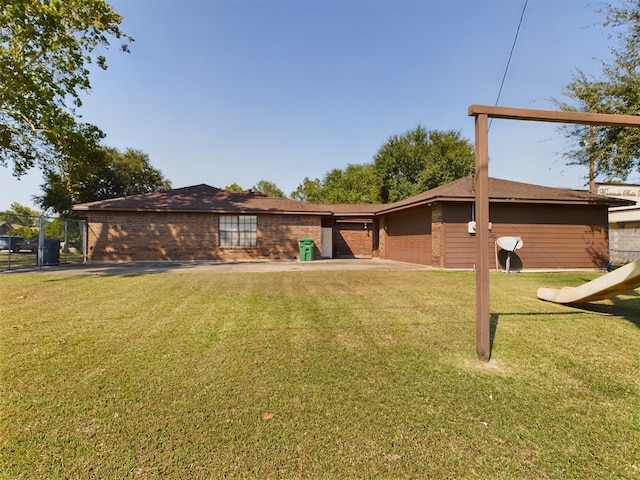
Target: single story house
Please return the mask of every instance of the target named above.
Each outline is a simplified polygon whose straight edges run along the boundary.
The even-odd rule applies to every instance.
[[[463,178],[402,201],[383,205],[335,205],[313,204],[272,197],[256,192],[229,192],[206,185],[202,185],[75,205],[73,209],[87,220],[87,252],[89,260],[113,261],[166,260],[209,260],[238,261],[262,259],[298,259],[300,238],[312,238],[315,243],[315,258],[356,257],[376,257],[434,266],[443,269],[473,269],[475,260],[474,192],[472,178]],[[525,246],[511,255],[511,269],[605,268],[609,260],[607,211],[610,206],[627,205],[627,201],[572,190],[552,188],[496,179],[489,179],[491,237],[520,236]],[[491,244],[496,269],[504,268],[507,253]]]
[[[5,221],[1,221],[3,222],[0,222],[0,235],[8,235],[12,232],[11,231],[19,228],[23,226],[22,225],[16,224],[11,224]]]
[[[369,239],[374,217],[373,209],[366,206],[352,205],[333,206],[304,203],[288,199],[272,197],[253,191],[230,192],[203,184],[164,192],[136,195],[76,205],[72,207],[87,220],[87,253],[89,260],[114,261],[179,260],[208,260],[241,261],[261,259],[296,259],[299,253],[299,239],[314,238],[316,258],[344,255],[359,257],[372,257],[372,244]]]

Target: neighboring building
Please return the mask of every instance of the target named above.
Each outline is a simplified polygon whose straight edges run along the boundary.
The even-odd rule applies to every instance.
[[[472,230],[474,218],[474,195],[471,179],[462,179],[394,204],[380,205],[322,205],[266,196],[255,192],[229,192],[205,185],[76,205],[74,209],[88,221],[88,256],[89,260],[126,261],[151,260],[210,260],[237,261],[261,259],[297,259],[299,252],[298,242],[302,238],[313,238],[316,248],[314,258],[357,257],[376,257],[422,264],[444,269],[473,269],[475,260],[475,236]],[[525,246],[511,256],[511,269],[604,268],[608,262],[607,209],[611,206],[628,205],[627,201],[598,196],[579,191],[544,187],[490,178],[490,216],[493,237],[521,236]],[[506,254],[491,245],[496,269],[504,268]]]
[[[610,255],[612,263],[618,265],[628,263],[640,257],[640,186],[624,184],[596,184],[597,194],[615,198],[629,200],[632,205],[612,207],[609,210]]]
[[[11,231],[19,228],[23,226],[21,225],[15,224],[11,224],[5,221],[1,221],[3,222],[0,222],[0,235],[9,235]]]

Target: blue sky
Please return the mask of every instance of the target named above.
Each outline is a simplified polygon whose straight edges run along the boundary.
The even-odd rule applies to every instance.
[[[235,182],[248,189],[262,179],[272,181],[289,195],[306,177],[322,178],[329,170],[372,161],[375,154],[391,135],[403,133],[420,124],[428,130],[460,130],[465,138],[474,141],[474,120],[466,114],[470,104],[494,105],[525,0],[111,0],[112,7],[124,17],[122,29],[135,38],[130,54],[121,54],[116,47],[105,51],[110,69],[92,74],[93,89],[80,111],[85,121],[98,125],[107,135],[105,144],[123,150],[130,147],[144,151],[176,188],[203,183],[222,188]],[[576,68],[598,75],[600,59],[607,59],[612,41],[598,24],[602,19],[596,2],[577,0],[529,0],[499,104],[503,106],[552,109],[551,97],[562,99],[562,91]],[[496,120],[491,123],[489,138],[490,176],[557,187],[584,188],[586,170],[567,166],[561,154],[568,146],[554,124]],[[32,206],[31,196],[40,192],[41,175],[36,171],[17,181],[7,168],[1,168],[0,210],[15,202]]]

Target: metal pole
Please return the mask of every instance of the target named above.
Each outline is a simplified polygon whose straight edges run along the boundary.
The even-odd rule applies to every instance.
[[[88,237],[88,224],[86,220],[81,220],[82,224],[82,243],[83,259],[83,263],[87,263],[87,259]]]
[[[68,263],[67,262],[68,239],[68,219],[64,219],[64,241],[63,254],[64,264]]]
[[[44,264],[44,256],[45,250],[44,246],[45,234],[44,230],[45,228],[45,220],[43,216],[39,216],[39,236],[38,249],[37,266],[41,268]]]
[[[490,359],[490,315],[489,292],[489,192],[488,161],[488,114],[477,114],[475,122],[475,154],[476,158],[475,187],[476,236],[476,350],[479,360],[486,362]]]
[[[12,232],[13,228],[12,226],[11,217],[9,217],[10,227],[8,234],[9,233],[8,237],[9,237],[8,253],[7,258],[7,269],[10,270],[11,268],[11,263],[12,245],[13,241],[12,240]]]

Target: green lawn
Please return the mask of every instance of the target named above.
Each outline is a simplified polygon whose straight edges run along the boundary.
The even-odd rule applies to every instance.
[[[0,478],[640,478],[640,296],[634,294],[595,304],[586,310],[540,302],[534,297],[538,286],[577,285],[596,276],[592,274],[491,274],[491,297],[494,331],[492,362],[484,367],[475,360],[475,275],[461,272],[413,271],[409,272],[313,272],[246,274],[158,274],[113,276],[15,273],[0,275],[1,322],[0,376]]]

